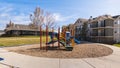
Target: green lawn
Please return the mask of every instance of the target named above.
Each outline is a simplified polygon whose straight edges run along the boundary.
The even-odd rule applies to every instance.
[[[120,44],[114,44],[114,46],[120,47]]]
[[[40,37],[38,36],[23,36],[19,37],[0,37],[0,46],[15,46],[19,45],[32,44],[38,44],[40,41]],[[45,43],[45,41],[46,37],[44,36],[41,38],[43,39],[43,43]]]

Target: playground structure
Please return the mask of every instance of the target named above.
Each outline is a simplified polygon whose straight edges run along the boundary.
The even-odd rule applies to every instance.
[[[73,29],[69,31],[67,28],[62,28],[61,33],[60,30],[60,26],[57,31],[59,32],[54,32],[54,28],[53,27],[51,32],[48,27],[47,25],[46,28],[46,32],[45,30],[46,34],[46,43],[44,47],[42,44],[42,35],[43,37],[42,30],[42,26],[40,26],[40,49],[46,50],[46,52],[49,48],[49,47],[54,49],[56,46],[57,45],[57,48],[55,49],[60,49],[60,47],[62,44],[65,48],[65,50],[70,51],[72,51],[74,47],[75,43],[80,44],[80,40],[79,42],[78,40],[74,38],[74,30]],[[50,40],[49,42],[48,36],[50,36]],[[54,43],[58,42],[58,44],[54,44]],[[52,44],[52,46],[49,45]]]

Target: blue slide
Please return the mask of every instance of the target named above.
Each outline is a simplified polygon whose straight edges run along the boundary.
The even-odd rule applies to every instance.
[[[0,61],[5,60],[2,58],[0,58]]]
[[[74,39],[75,43],[80,44],[80,41],[75,38]]]
[[[53,44],[58,41],[51,41],[45,44]]]

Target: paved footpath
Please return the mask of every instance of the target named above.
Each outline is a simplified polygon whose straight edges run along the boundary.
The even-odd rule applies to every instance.
[[[120,48],[108,45],[100,44],[98,45],[103,45],[111,48],[112,50],[113,48],[113,54],[110,54],[112,55],[96,58],[92,58],[76,59],[62,59],[46,58],[34,57],[25,55],[19,54],[12,52],[8,52],[8,51],[1,48],[0,49],[0,58],[4,58],[4,60],[0,61],[0,68],[13,68],[11,67],[16,68],[120,68]],[[97,43],[91,43],[94,44],[99,44]]]

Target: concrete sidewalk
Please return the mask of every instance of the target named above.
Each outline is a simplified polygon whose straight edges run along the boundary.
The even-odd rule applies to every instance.
[[[13,66],[17,68],[120,68],[120,48],[108,45],[100,44],[98,45],[103,45],[111,48],[112,50],[113,48],[113,54],[110,54],[112,55],[96,58],[92,58],[76,59],[60,59],[48,58],[36,57],[30,56],[19,54],[13,52],[9,52],[1,48],[0,49],[0,57],[5,59],[2,61],[0,61],[0,68],[11,68],[9,67]],[[90,43],[93,44],[99,44],[97,43]]]

